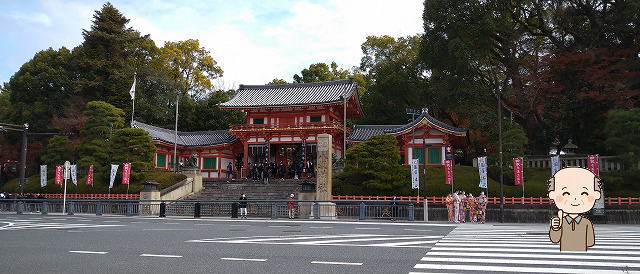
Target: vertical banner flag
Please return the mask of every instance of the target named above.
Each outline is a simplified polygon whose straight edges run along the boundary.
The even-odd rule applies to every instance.
[[[113,165],[112,163],[111,167],[110,178],[109,189],[113,188],[113,185],[116,175],[119,165]]]
[[[47,183],[47,165],[40,165],[40,183],[41,187],[45,187]]]
[[[451,185],[453,182],[453,177],[452,164],[452,160],[446,160],[444,161],[445,165],[445,170],[446,178],[445,183],[449,185]]]
[[[588,158],[588,169],[592,171],[596,176],[599,176],[599,165],[598,154],[594,155],[589,155]]]
[[[136,78],[134,74],[134,81],[131,87],[129,92],[132,100],[134,100],[135,96],[136,86]]]
[[[75,164],[70,166],[71,179],[73,184],[77,186],[77,164],[76,166]]]
[[[62,185],[63,169],[63,167],[61,166],[56,166],[55,171],[55,179],[54,183],[58,185]]]
[[[488,157],[484,156],[482,157],[478,157],[478,166],[480,182],[479,187],[482,188],[487,188],[487,158]]]
[[[522,167],[523,159],[521,158],[513,158],[514,179],[514,183],[517,187],[518,186],[523,184],[523,165]]]
[[[419,160],[417,159],[412,159],[411,162],[410,166],[411,166],[412,185],[412,189],[418,189],[419,187]]]
[[[92,185],[93,187],[93,165],[90,165],[89,168],[87,178],[86,184],[88,185]]]
[[[122,179],[122,183],[123,185],[127,185],[129,184],[130,172],[131,163],[124,163],[123,166]]]
[[[560,163],[559,156],[552,156],[551,159],[551,169],[552,177],[559,169],[560,171]]]

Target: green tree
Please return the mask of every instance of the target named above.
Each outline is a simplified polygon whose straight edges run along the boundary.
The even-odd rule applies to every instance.
[[[615,109],[609,112],[608,118],[605,131],[607,138],[605,143],[608,148],[623,159],[625,169],[631,169],[640,162],[640,143],[637,141],[640,140],[640,107],[627,110],[623,109]]]
[[[123,111],[116,107],[103,101],[93,101],[86,104],[84,115],[88,118],[81,132],[82,143],[79,147],[79,163],[81,167],[85,168],[92,164],[97,172],[104,172],[110,161],[109,148],[109,140],[114,131],[118,130],[124,126]]]
[[[508,126],[506,130],[503,134],[503,156],[506,161],[510,161],[514,158],[519,157],[524,157],[525,153],[528,143],[528,139],[525,132],[519,124],[513,124]]]
[[[293,76],[294,82],[299,83],[306,83],[328,81],[346,79],[350,77],[350,72],[347,70],[339,68],[335,62],[332,62],[329,66],[325,63],[321,63],[311,64],[308,69],[307,67],[301,71],[301,75],[296,74]]]
[[[65,161],[70,161],[74,160],[73,149],[72,144],[68,136],[53,136],[48,140],[48,144],[45,153],[41,157],[42,163],[48,165],[49,168],[55,166],[59,165],[63,165]]]
[[[218,90],[209,93],[205,98],[196,101],[190,98],[185,98],[181,101],[179,123],[180,129],[186,131],[223,130],[229,129],[230,125],[235,124],[241,124],[246,121],[244,112],[236,110],[224,110],[220,109],[219,104],[228,101],[235,91],[226,91]]]
[[[153,169],[154,165],[154,156],[156,148],[147,132],[141,129],[133,128],[124,128],[115,131],[110,141],[110,147],[111,163],[131,163],[131,180],[134,182],[138,182],[144,177],[141,171]]]
[[[287,84],[289,83],[285,80],[277,78],[274,78],[273,80],[266,84],[269,85],[276,85]]]
[[[409,174],[407,169],[403,168],[400,162],[400,156],[397,146],[397,141],[395,137],[390,135],[375,135],[367,140],[348,149],[347,152],[347,161],[343,172],[336,174],[336,181],[335,185],[338,192],[349,193],[370,193],[391,194],[406,192],[409,179]]]

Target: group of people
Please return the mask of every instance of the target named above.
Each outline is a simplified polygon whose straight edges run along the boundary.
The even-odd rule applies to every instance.
[[[247,199],[245,193],[242,193],[239,199],[238,208],[239,206],[240,212],[240,218],[243,219],[247,219],[247,212],[248,214],[247,207],[248,206]],[[292,192],[289,196],[287,206],[289,215],[289,219],[295,219],[296,211],[296,207],[295,196]]]
[[[486,209],[488,200],[483,191],[478,197],[474,197],[471,193],[467,194],[463,191],[457,191],[448,195],[445,200],[448,211],[448,219],[450,222],[461,223],[465,223],[467,220],[472,223],[484,223],[486,219]]]
[[[10,193],[4,192],[0,192],[0,199],[46,199],[46,197],[42,194],[34,194],[30,193],[23,195],[19,194],[19,193],[14,195]]]
[[[266,162],[254,163],[249,165],[248,174],[247,179],[266,181],[269,179],[276,179],[278,178],[282,180],[289,178],[290,179],[297,179],[301,177],[303,173],[310,177],[315,177],[315,170],[313,161],[307,161],[306,166],[295,162],[291,162],[287,165],[282,160],[277,166],[275,162]],[[233,169],[233,165],[230,161],[227,166],[227,179],[235,180],[235,174]]]

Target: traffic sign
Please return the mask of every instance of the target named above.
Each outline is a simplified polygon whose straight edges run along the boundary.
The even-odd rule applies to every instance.
[[[66,161],[64,165],[64,176],[63,174],[64,179],[70,179],[70,162],[68,161]]]

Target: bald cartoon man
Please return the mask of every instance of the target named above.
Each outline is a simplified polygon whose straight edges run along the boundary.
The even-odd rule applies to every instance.
[[[549,233],[550,240],[554,243],[560,243],[560,251],[587,251],[587,247],[592,247],[595,243],[594,229],[591,221],[581,215],[592,209],[596,200],[601,197],[601,192],[600,179],[590,170],[578,167],[569,167],[557,171],[549,181],[549,198],[553,201],[559,210],[557,217],[552,218]]]

